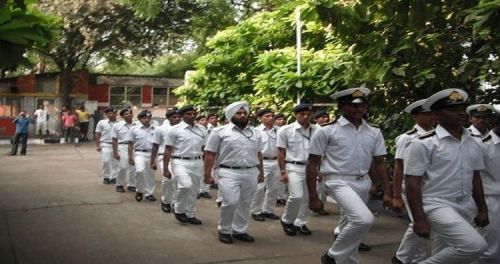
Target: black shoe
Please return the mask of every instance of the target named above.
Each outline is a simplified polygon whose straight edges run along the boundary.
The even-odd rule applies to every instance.
[[[22,152],[19,154],[25,156],[27,154]]]
[[[195,217],[188,217],[187,219],[187,223],[195,225],[201,225],[202,223],[203,222]]]
[[[261,215],[265,218],[271,219],[273,220],[277,220],[281,218],[273,213],[262,213],[259,215]]]
[[[179,222],[184,223],[188,223],[188,218],[185,213],[180,213],[182,214],[176,213],[174,212],[175,217]]]
[[[361,243],[358,247],[359,251],[363,251],[367,252],[365,251],[370,251],[371,249],[371,247],[363,243]]]
[[[146,196],[145,199],[152,202],[156,201],[156,198],[152,195],[148,195],[150,196]]]
[[[391,260],[392,264],[405,264],[401,261],[394,255],[392,259]]]
[[[325,253],[321,258],[321,263],[324,264],[336,264],[335,260],[333,260],[335,259],[331,257],[327,254],[329,253]]]
[[[222,205],[222,202],[217,202],[217,206],[219,209]]]
[[[108,178],[104,178],[103,181],[104,184],[110,184],[111,183],[109,179]]]
[[[128,185],[127,190],[131,192],[136,192],[136,187],[130,186],[129,187]]]
[[[115,187],[116,191],[117,192],[124,193],[125,191],[123,186],[120,185]]]
[[[286,204],[286,200],[284,199],[278,199],[276,203],[278,206],[285,206]]]
[[[166,204],[162,202],[161,203],[161,208],[163,212],[167,213],[171,213],[172,211],[172,209],[171,204]]]
[[[115,184],[116,184],[116,179],[112,179],[111,178],[110,183]]]
[[[311,235],[312,233],[308,228],[306,225],[301,225],[303,226],[294,226],[298,233],[302,234],[303,235]]]
[[[229,234],[224,234],[219,232],[218,235],[220,243],[221,242],[227,244],[231,244],[233,243],[233,239],[231,235]]]
[[[6,155],[10,156],[15,156],[17,154],[15,153],[10,153]]]
[[[251,216],[253,220],[262,222],[265,221],[264,215],[263,217],[261,214],[252,214]]]
[[[322,209],[318,211],[317,210],[317,214],[322,215],[320,216],[325,216],[329,215],[329,212],[325,211],[327,210]]]
[[[255,241],[254,237],[251,236],[246,233],[242,233],[240,234],[234,234],[231,236],[235,239],[245,242],[249,243],[253,243]]]
[[[139,202],[142,201],[143,197],[143,194],[139,192],[136,192],[135,199],[138,203]]]
[[[203,192],[198,195],[202,198],[210,199],[212,198],[210,194],[207,192]]]
[[[297,233],[295,226],[292,224],[287,224],[285,223],[281,220],[280,222],[286,235],[291,236],[296,236],[296,231]]]
[[[218,189],[218,185],[216,184],[211,184],[210,187],[212,189]]]

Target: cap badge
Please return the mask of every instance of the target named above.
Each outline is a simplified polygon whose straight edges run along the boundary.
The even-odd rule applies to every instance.
[[[488,108],[482,105],[478,107],[477,110],[479,112],[487,112],[488,110]]]
[[[364,93],[363,92],[359,90],[356,90],[350,95],[355,98],[358,97],[364,97]]]
[[[456,102],[465,100],[464,99],[464,97],[459,92],[455,91],[453,91],[453,93],[452,91],[448,97],[451,101]]]

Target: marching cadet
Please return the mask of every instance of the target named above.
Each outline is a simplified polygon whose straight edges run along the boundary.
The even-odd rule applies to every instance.
[[[138,202],[142,201],[144,194],[147,201],[155,201],[156,199],[153,195],[155,187],[155,176],[153,171],[150,166],[151,153],[152,147],[152,139],[155,131],[155,127],[151,125],[152,114],[147,110],[143,110],[138,115],[139,123],[131,128],[127,134],[128,148],[128,156],[129,164],[135,166],[136,170],[137,186],[135,198]]]
[[[166,118],[161,126],[154,130],[154,135],[152,141],[152,150],[150,162],[150,166],[153,170],[157,170],[157,165],[161,166],[160,167],[160,171],[163,175],[164,168],[163,164],[165,146],[165,142],[167,135],[167,131],[171,126],[176,125],[180,122],[180,115],[177,108],[172,108],[166,111]],[[161,208],[163,212],[168,213],[172,212],[172,206],[175,195],[176,185],[175,178],[176,177],[172,176],[168,178],[163,176],[161,183]]]
[[[466,111],[469,116],[469,120],[472,125],[468,128],[472,135],[481,138],[487,136],[488,134],[491,123],[491,117],[494,111],[493,106],[488,104],[475,104],[467,107]]]
[[[295,236],[297,232],[304,235],[311,235],[312,233],[307,225],[309,215],[307,186],[305,180],[305,171],[307,159],[309,152],[309,142],[316,128],[310,124],[310,120],[312,113],[312,105],[303,103],[294,107],[293,111],[296,121],[282,127],[278,130],[277,141],[278,154],[277,154],[280,171],[280,179],[288,185],[289,196],[281,219],[281,224],[286,235]]]
[[[112,108],[108,108],[103,111],[108,119],[100,120],[96,126],[95,142],[96,146],[96,150],[101,153],[101,165],[102,169],[103,183],[106,184],[116,183],[116,176],[118,165],[117,161],[113,157],[113,153],[111,133],[113,127],[116,123],[117,110]]]
[[[403,187],[403,154],[410,141],[432,129],[435,124],[435,115],[430,111],[424,110],[422,106],[426,99],[422,99],[411,104],[404,109],[404,112],[411,114],[415,124],[412,129],[396,138],[396,148],[394,170],[394,178],[393,189],[392,206],[394,211],[401,213],[405,206],[408,210],[410,222],[397,251],[392,260],[392,264],[414,263],[418,263],[427,257],[426,248],[426,241],[416,235],[413,231],[413,220]]]
[[[204,183],[204,179],[202,179],[200,184],[200,188],[198,197],[203,198],[210,199],[212,198],[209,192],[210,190],[211,185],[209,184]],[[207,117],[208,124],[207,125],[207,131],[209,135],[211,133],[213,129],[217,127],[217,115],[214,113],[210,113]],[[218,177],[214,177],[214,183],[212,186],[216,187],[217,183],[217,178]],[[211,174],[215,176],[217,175]]]
[[[277,128],[274,124],[274,112],[269,109],[261,109],[256,112],[257,117],[261,123],[256,129],[260,132],[263,144],[262,154],[263,158],[264,182],[258,184],[256,192],[251,205],[252,218],[256,221],[265,221],[266,218],[274,220],[280,219],[276,214],[275,216],[274,211],[276,203],[278,188],[280,177],[279,167],[277,161],[277,149],[276,145],[277,133]]]
[[[485,168],[480,172],[484,190],[485,198],[488,209],[488,215],[491,216],[490,224],[484,228],[480,230],[488,245],[486,250],[477,263],[484,264],[500,263],[500,218],[497,216],[500,216],[500,165],[499,161],[500,153],[500,114],[496,113],[493,119],[494,123],[494,127],[483,140],[485,151]]]
[[[135,192],[136,187],[135,167],[128,163],[128,143],[126,137],[130,129],[136,124],[131,121],[133,117],[131,108],[125,108],[127,109],[122,109],[119,113],[123,120],[114,125],[111,131],[113,154],[114,159],[118,161],[116,188],[115,186],[117,192],[125,192],[124,187],[126,179],[127,182],[127,191]]]
[[[470,263],[478,259],[487,247],[486,242],[472,224],[473,219],[478,228],[482,228],[488,225],[488,211],[483,192],[483,187],[480,175],[480,170],[484,169],[483,149],[480,141],[473,137],[469,131],[463,128],[467,119],[466,108],[467,93],[460,89],[447,89],[436,93],[428,98],[423,105],[423,109],[429,109],[437,115],[439,122],[435,130],[425,134],[412,141],[405,151],[404,156],[405,189],[414,221],[413,230],[420,237],[429,238],[432,230],[433,238],[433,250],[432,255],[421,263]]]
[[[220,209],[220,218],[218,226],[219,238],[219,242],[230,244],[236,239],[250,243],[255,241],[254,237],[250,236],[247,231],[250,215],[250,204],[255,193],[258,181],[263,181],[263,170],[261,148],[262,150],[262,142],[260,133],[254,128],[248,126],[248,119],[249,107],[247,102],[242,101],[229,104],[224,110],[226,119],[230,122],[226,125],[215,128],[209,136],[205,149],[205,155],[204,178],[206,183],[214,183],[211,174],[214,164],[218,165],[218,172],[219,180],[218,184],[220,193],[222,197],[222,203]]]
[[[309,206],[311,210],[316,211],[322,209],[323,205],[316,192],[316,184],[319,168],[328,192],[331,194],[343,211],[347,219],[347,223],[338,236],[331,247],[321,258],[322,263],[358,263],[358,248],[361,242],[373,224],[374,218],[366,203],[372,183],[368,174],[373,160],[375,170],[380,176],[385,188],[384,199],[384,204],[389,204],[391,196],[384,161],[386,150],[383,136],[379,128],[367,123],[363,118],[367,108],[367,96],[371,91],[366,88],[352,88],[332,94],[331,98],[336,99],[342,115],[339,119],[319,128],[312,137],[307,168],[307,181],[309,193]]]
[[[280,206],[285,206],[286,204],[286,197],[287,199],[286,190],[286,184],[283,182],[279,181],[278,184],[278,191],[276,204]],[[286,120],[284,115],[280,113],[276,113],[274,116],[274,125],[278,128],[282,127],[282,126],[286,125]]]
[[[174,210],[175,218],[182,223],[189,223],[195,225],[199,225],[203,223],[195,217],[195,204],[201,178],[203,174],[203,159],[202,161],[203,149],[207,136],[206,129],[200,125],[195,124],[197,112],[193,105],[187,105],[178,109],[178,113],[182,116],[182,121],[178,124],[171,127],[167,132],[165,140],[164,171],[164,177],[171,178],[172,174],[168,167],[171,160],[171,169],[176,178],[177,186],[176,196]]]
[[[327,112],[323,110],[318,110],[313,114],[312,118],[317,128],[321,127],[321,126],[330,122],[330,120],[329,116]],[[317,182],[317,192],[322,203],[325,204],[327,199],[327,195],[325,191],[325,185],[323,180]],[[329,214],[324,208],[316,212],[320,215],[329,215]],[[320,180],[323,177],[319,177]],[[339,229],[340,231],[340,226]]]

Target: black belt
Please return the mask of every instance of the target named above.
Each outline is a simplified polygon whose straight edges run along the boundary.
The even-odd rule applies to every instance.
[[[164,153],[159,153],[156,155],[164,155]]]
[[[200,159],[203,157],[201,156],[187,157],[175,156],[170,157],[173,159],[191,160],[195,160]]]
[[[107,144],[112,144],[112,142],[101,142]]]
[[[285,163],[287,163],[299,165],[306,165],[306,162],[298,161],[285,161]]]
[[[117,144],[128,144],[128,142],[120,142]]]
[[[276,157],[263,157],[264,160],[275,160],[278,158]]]
[[[151,152],[151,150],[145,149],[136,149],[133,151],[140,152]]]
[[[243,166],[228,166],[221,164],[219,165],[218,166],[222,168],[235,169],[248,169],[258,167],[256,166],[249,166],[251,167]]]

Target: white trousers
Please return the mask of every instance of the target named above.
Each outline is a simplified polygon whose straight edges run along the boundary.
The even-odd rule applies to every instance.
[[[280,178],[280,172],[277,160],[263,160],[264,182],[258,183],[256,192],[251,205],[251,214],[269,213],[273,213],[276,205],[276,201],[278,193],[278,185]]]
[[[334,198],[342,209],[346,219],[346,224],[341,230],[336,240],[328,251],[329,255],[334,257],[337,264],[355,264],[359,263],[358,256],[358,248],[362,240],[366,235],[373,224],[374,219],[373,215],[366,205],[371,185],[371,181],[367,175],[361,178],[354,176],[327,176],[324,177],[327,190]]]
[[[39,131],[40,133],[41,134],[42,134],[47,131],[48,131],[48,125],[47,121],[43,120],[45,121],[37,121],[36,124],[36,129],[35,133],[36,135]]]
[[[487,264],[500,263],[500,195],[485,195],[485,197],[488,208],[489,221],[490,221],[489,225],[484,228],[480,232],[483,236],[487,242],[488,248],[480,258],[479,263],[483,264]]]
[[[158,155],[157,159],[157,163],[159,170],[160,171],[162,175],[161,188],[161,199],[162,203],[167,204],[174,204],[175,200],[175,195],[177,186],[176,179],[175,175],[172,169],[172,164],[170,161],[169,166],[169,170],[171,174],[171,178],[170,179],[163,176],[163,172],[164,168],[163,163],[163,155]]]
[[[460,201],[449,201],[437,198],[424,198],[423,207],[431,227],[431,232],[433,243],[432,256],[420,263],[425,264],[451,263],[449,264],[468,264],[478,259],[487,247],[486,241],[471,224],[473,218],[477,211],[475,204],[472,197],[468,197]]]
[[[404,263],[419,263],[427,258],[426,239],[420,237],[414,233],[413,228],[413,218],[405,192],[401,192],[402,199],[407,210],[410,221],[395,255],[398,259]]]
[[[118,161],[114,159],[113,154],[112,145],[110,144],[102,144],[101,147],[101,169],[102,167],[101,173],[103,178],[111,180],[116,178],[117,177]]]
[[[282,221],[287,224],[292,224],[292,223],[296,226],[302,226],[307,224],[310,212],[308,206],[309,201],[309,197],[307,187],[305,180],[305,166],[291,164],[287,164],[288,178],[289,176],[288,184],[288,188],[289,194],[285,208],[282,217]]]
[[[172,172],[176,175],[177,185],[177,189],[175,202],[174,209],[175,212],[180,214],[185,213],[187,217],[195,217],[195,205],[199,188],[200,180],[203,174],[203,162],[201,159],[195,160],[187,160],[173,159],[171,163],[172,163]]]
[[[119,144],[118,147],[118,154],[120,158],[117,162],[118,164],[116,182],[116,186],[124,186],[126,181],[128,187],[135,187],[136,183],[135,166],[130,165],[128,162],[128,145],[126,144]]]
[[[220,193],[222,197],[222,204],[220,210],[220,218],[218,226],[219,233],[229,234],[236,233],[246,233],[247,231],[250,215],[250,204],[256,191],[259,171],[256,166],[255,168],[245,169],[235,169],[219,168],[218,170],[219,182],[218,182]]]
[[[136,171],[137,187],[137,192],[142,193],[146,196],[153,195],[155,187],[155,175],[153,171],[150,166],[150,159],[151,153],[147,152],[134,152],[134,158]]]

